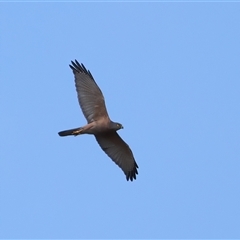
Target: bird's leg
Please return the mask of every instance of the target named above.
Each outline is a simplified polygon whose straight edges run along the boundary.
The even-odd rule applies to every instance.
[[[76,136],[80,134],[81,134],[81,133],[83,129],[84,128],[79,128],[81,129],[76,130],[71,133],[75,136]]]

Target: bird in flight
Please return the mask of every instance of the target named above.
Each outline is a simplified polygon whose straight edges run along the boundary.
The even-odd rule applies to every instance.
[[[75,62],[71,61],[72,65],[69,65],[73,72],[75,80],[75,84],[79,103],[83,113],[88,123],[85,126],[68,130],[62,131],[58,133],[60,137],[71,135],[75,136],[83,134],[91,134],[95,136],[96,140],[102,149],[122,170],[126,176],[127,181],[129,180],[133,181],[138,173],[138,166],[135,160],[132,152],[128,145],[123,140],[116,132],[124,127],[119,123],[111,121],[106,108],[104,97],[100,89],[94,79],[90,71],[86,69],[84,65],[75,60]]]

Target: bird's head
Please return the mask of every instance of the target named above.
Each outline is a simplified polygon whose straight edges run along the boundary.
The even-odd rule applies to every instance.
[[[122,124],[114,122],[111,122],[111,129],[116,131],[120,129],[124,129],[123,128]]]

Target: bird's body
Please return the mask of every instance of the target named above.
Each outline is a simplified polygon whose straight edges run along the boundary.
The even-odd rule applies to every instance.
[[[119,123],[111,121],[106,110],[105,101],[102,93],[89,70],[86,69],[83,64],[79,64],[76,59],[74,63],[72,60],[72,65],[69,65],[73,72],[75,76],[75,84],[78,96],[79,103],[84,115],[87,120],[88,124],[82,127],[72,129],[59,132],[58,134],[61,136],[65,136],[72,135],[76,136],[82,134],[90,134],[94,135],[96,139],[100,146],[111,159],[122,169],[126,176],[126,180],[131,180],[136,179],[137,170],[138,166],[135,160],[132,152],[128,145],[126,144],[118,134],[117,131],[124,127]]]
[[[82,127],[68,130],[59,132],[60,137],[61,136],[74,135],[76,136],[82,134],[94,134],[92,135],[100,134],[104,132],[109,132],[119,130],[115,128],[123,128],[120,124],[115,127],[115,123],[108,119],[99,119],[99,120],[91,122],[86,125]]]

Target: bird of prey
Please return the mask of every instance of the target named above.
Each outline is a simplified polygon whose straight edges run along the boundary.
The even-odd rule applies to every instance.
[[[85,126],[59,132],[59,136],[66,136],[71,135],[76,136],[82,134],[90,134],[94,135],[98,143],[102,149],[122,170],[126,176],[127,181],[129,180],[133,181],[138,173],[138,166],[135,160],[132,152],[129,147],[118,134],[117,131],[124,127],[119,123],[111,121],[106,108],[104,97],[100,89],[94,79],[90,71],[86,69],[84,65],[75,60],[75,62],[71,61],[72,65],[69,65],[73,72],[75,80],[75,84],[79,103],[81,107],[83,113],[88,123]]]

